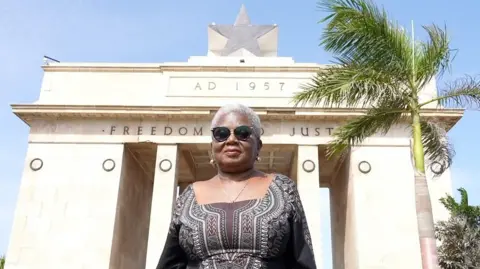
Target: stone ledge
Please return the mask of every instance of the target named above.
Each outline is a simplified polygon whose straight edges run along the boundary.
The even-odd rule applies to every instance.
[[[325,65],[311,66],[303,66],[299,65],[287,66],[217,66],[213,65],[207,66],[198,66],[194,65],[190,66],[162,65],[155,66],[155,65],[122,66],[108,65],[45,65],[41,67],[46,72],[130,72],[134,73],[145,72],[151,73],[156,72],[160,73],[165,72],[278,72],[282,73],[287,72],[291,72],[314,73],[320,70]]]
[[[133,119],[148,119],[152,120],[161,119],[175,119],[179,120],[192,119],[210,119],[219,107],[167,107],[145,106],[122,106],[74,105],[52,105],[30,104],[14,104],[12,107],[13,113],[29,125],[33,120],[52,119]],[[324,108],[298,108],[252,107],[259,115],[264,120],[302,120],[307,121],[312,120],[333,121],[342,122],[365,114],[368,109]],[[422,116],[436,119],[446,124],[448,129],[452,127],[460,120],[464,113],[464,109],[423,109]]]

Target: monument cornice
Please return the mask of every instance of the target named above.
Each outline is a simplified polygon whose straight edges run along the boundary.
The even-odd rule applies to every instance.
[[[39,120],[72,119],[105,119],[128,120],[156,120],[164,119],[181,120],[190,119],[194,120],[205,119],[210,119],[219,107],[188,107],[144,106],[97,105],[58,105],[36,104],[12,104],[13,113],[29,125],[32,121]],[[309,108],[299,107],[295,108],[257,107],[252,107],[259,115],[264,120],[310,120],[335,121],[342,122],[365,114],[368,109],[334,108]],[[460,120],[464,113],[464,109],[423,109],[421,113],[423,117],[435,118],[437,120],[447,124],[448,128],[452,127]]]
[[[94,64],[88,65],[79,64],[77,65],[45,65],[41,68],[46,72],[120,72],[143,73],[181,72],[286,72],[309,73],[315,73],[326,65],[305,65],[283,66],[251,66],[209,65],[154,65],[150,64],[140,65],[98,65]]]

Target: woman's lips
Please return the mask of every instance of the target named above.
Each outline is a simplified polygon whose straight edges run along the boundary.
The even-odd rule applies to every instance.
[[[227,149],[224,151],[225,155],[230,156],[236,156],[242,153],[241,152],[241,151],[237,149]]]

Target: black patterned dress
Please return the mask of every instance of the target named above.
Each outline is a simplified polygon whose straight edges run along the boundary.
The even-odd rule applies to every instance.
[[[316,268],[310,235],[302,205],[295,183],[289,178],[283,175],[276,175],[263,198],[229,203],[216,203],[201,205],[197,203],[193,189],[191,185],[178,197],[166,243],[158,264],[157,269],[266,269],[311,269]]]

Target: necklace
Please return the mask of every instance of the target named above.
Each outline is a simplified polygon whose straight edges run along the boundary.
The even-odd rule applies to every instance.
[[[231,200],[230,203],[233,203],[237,201],[237,200],[246,188],[250,181],[251,177],[249,177],[246,181],[246,182],[243,187],[240,191],[235,198],[235,199],[232,200],[230,196],[227,192],[222,181],[220,176],[218,176],[219,179],[222,185],[222,190],[226,196],[227,198],[227,199]]]

